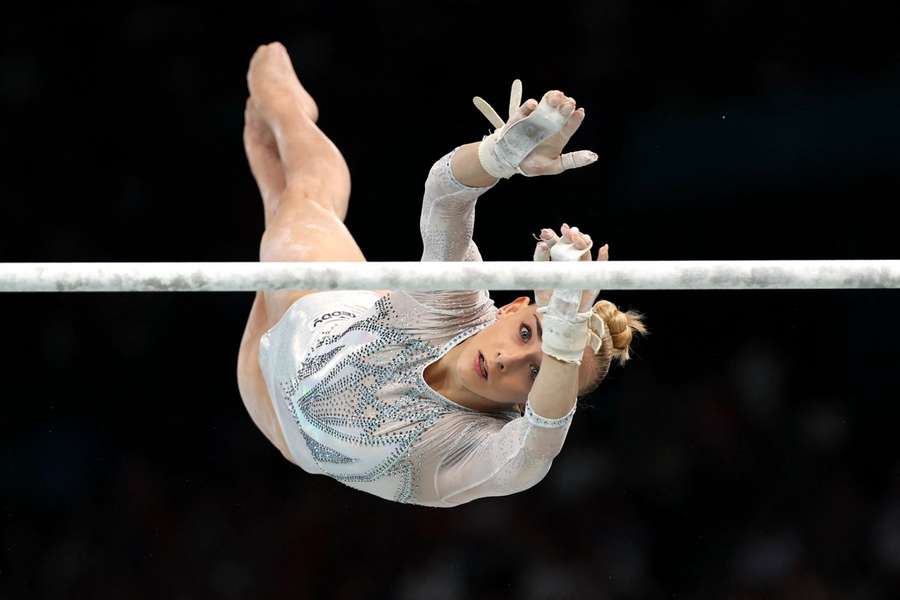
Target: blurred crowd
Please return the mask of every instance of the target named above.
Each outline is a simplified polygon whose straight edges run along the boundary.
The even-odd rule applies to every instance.
[[[805,386],[790,376],[791,359],[782,351],[749,343],[739,348],[732,369],[684,387],[636,361],[583,402],[564,451],[543,483],[520,495],[478,501],[452,510],[397,505],[354,491],[326,478],[309,476],[282,459],[245,420],[215,416],[192,442],[196,449],[209,449],[209,456],[166,454],[167,445],[185,451],[186,440],[159,441],[146,451],[125,442],[125,452],[113,445],[113,437],[63,424],[58,432],[23,435],[5,458],[4,498],[8,503],[2,552],[3,587],[43,597],[215,598],[395,598],[399,600],[476,598],[810,598],[889,599],[900,593],[900,460],[894,459],[890,478],[865,476],[865,432],[853,432],[854,419],[840,398],[810,398],[790,393]]]

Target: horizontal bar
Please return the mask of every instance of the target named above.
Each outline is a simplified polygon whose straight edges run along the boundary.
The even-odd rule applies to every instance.
[[[727,290],[774,289],[900,289],[900,260],[774,260],[770,261],[665,261],[553,262],[507,261],[473,262],[171,262],[145,263],[109,262],[59,263],[0,263],[0,292],[90,292],[253,291],[265,289],[330,290],[453,290],[464,289],[523,290],[564,288],[614,290]]]

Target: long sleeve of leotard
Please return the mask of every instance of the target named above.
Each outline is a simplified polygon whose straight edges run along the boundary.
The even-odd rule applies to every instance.
[[[572,418],[572,413],[561,419],[549,420],[536,415],[527,403],[525,415],[520,417],[500,417],[476,411],[455,411],[442,417],[423,433],[410,452],[410,459],[418,468],[416,502],[427,505],[446,507],[459,505],[478,498],[512,494],[533,487],[545,477],[564,443]],[[454,150],[435,162],[426,180],[420,224],[424,248],[421,261],[482,261],[480,252],[472,239],[476,200],[491,187],[475,188],[464,185],[453,176],[450,165]],[[405,292],[430,309],[417,325],[430,332],[444,327],[447,336],[494,318],[495,309],[486,290],[459,290],[455,291]]]
[[[431,168],[425,182],[420,221],[420,229],[423,245],[422,261],[481,261],[482,257],[477,246],[472,238],[474,227],[476,200],[493,186],[479,187],[469,187],[458,181],[451,171],[451,160],[458,147],[436,161]],[[471,314],[475,318],[482,314],[490,301],[488,290],[453,290],[449,291],[410,291],[401,293],[411,297],[419,303],[438,311],[451,313],[455,315]]]
[[[433,506],[452,507],[480,498],[514,494],[534,486],[545,477],[562,448],[570,426],[574,411],[561,419],[549,420],[536,415],[527,404],[525,415],[508,421],[483,414],[457,413],[445,416],[426,432],[413,451],[414,460],[423,467],[423,475],[418,494],[421,502]]]
[[[458,148],[447,154],[434,163],[426,180],[420,222],[420,229],[423,242],[422,261],[450,261],[481,260],[481,256],[472,238],[474,226],[476,200],[493,186],[481,187],[469,187],[459,182],[452,173],[451,160]]]

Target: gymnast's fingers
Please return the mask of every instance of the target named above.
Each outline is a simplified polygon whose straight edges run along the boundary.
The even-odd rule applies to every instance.
[[[538,239],[546,243],[549,248],[559,241],[559,237],[553,230],[548,228],[541,229],[540,237]]]
[[[565,143],[567,143],[584,121],[585,113],[583,107],[579,107],[575,112],[573,112],[560,131],[560,135],[563,139]]]
[[[583,167],[594,163],[598,159],[598,155],[591,151],[582,150],[563,154],[559,158],[559,167],[561,171]]]

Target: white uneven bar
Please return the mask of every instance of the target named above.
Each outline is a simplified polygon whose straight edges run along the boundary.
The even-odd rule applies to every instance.
[[[517,290],[562,288],[616,290],[727,290],[774,289],[900,289],[900,260],[798,260],[794,261],[630,261],[554,263],[550,262],[291,262],[27,263],[0,263],[0,292],[79,292],[254,291],[264,289],[331,290],[345,289],[366,290],[443,290],[466,289]]]

